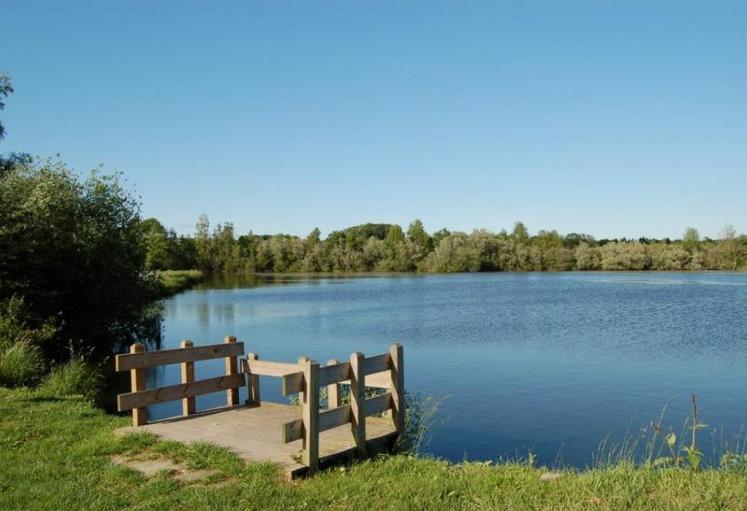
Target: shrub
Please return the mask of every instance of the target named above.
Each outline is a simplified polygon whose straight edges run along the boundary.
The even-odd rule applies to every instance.
[[[15,296],[24,296],[27,311],[22,319],[32,328],[38,328],[51,317],[56,318],[57,330],[55,341],[38,345],[51,360],[66,360],[69,344],[72,340],[78,349],[91,350],[92,357],[103,358],[134,341],[152,318],[145,315],[154,297],[153,277],[145,271],[145,247],[139,227],[139,202],[132,192],[124,188],[117,176],[107,176],[94,172],[84,181],[61,163],[36,161],[18,165],[0,176],[0,302]]]
[[[32,328],[28,325],[27,320],[29,313],[23,298],[15,295],[4,301],[0,302],[0,351],[4,351],[10,348],[17,343],[25,343],[36,346],[41,346],[55,335],[56,329],[50,320],[43,323],[37,328]]]
[[[103,375],[99,367],[85,362],[80,358],[74,358],[63,364],[54,367],[48,376],[46,376],[40,387],[43,392],[50,395],[59,396],[81,395],[89,399],[94,399],[102,388],[104,381]]]
[[[29,385],[35,382],[44,369],[44,360],[41,351],[38,347],[27,342],[21,341],[10,345],[0,353],[0,384],[12,387],[18,386]]]
[[[427,443],[427,436],[430,430],[440,405],[444,398],[426,397],[405,393],[406,412],[404,433],[399,438],[396,447],[398,451],[408,453],[414,455],[419,455],[422,449]]]

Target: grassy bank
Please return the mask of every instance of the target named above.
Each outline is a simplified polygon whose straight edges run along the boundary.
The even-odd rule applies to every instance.
[[[93,408],[81,398],[55,398],[36,391],[0,389],[0,509],[321,509],[631,509],[747,509],[747,474],[725,471],[644,470],[626,466],[583,472],[561,472],[557,479],[544,481],[540,478],[547,470],[515,464],[493,466],[479,463],[451,464],[435,460],[392,456],[322,473],[318,477],[295,484],[281,483],[279,471],[267,464],[245,464],[223,450],[205,445],[187,447],[141,435],[118,438],[112,431],[130,422],[126,418],[111,416]],[[111,461],[114,456],[123,459],[171,459],[197,478],[181,477],[179,471],[162,470],[149,477]]]
[[[167,270],[165,271],[157,271],[156,274],[160,287],[160,293],[161,297],[168,297],[188,289],[202,281],[205,275],[199,270]]]

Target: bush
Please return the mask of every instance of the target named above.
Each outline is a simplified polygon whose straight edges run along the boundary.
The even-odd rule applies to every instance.
[[[29,385],[35,382],[44,369],[44,361],[40,348],[23,341],[12,344],[0,353],[0,384],[12,387],[18,386]]]
[[[155,295],[154,279],[145,269],[145,246],[139,226],[139,204],[137,198],[122,186],[117,176],[105,176],[94,172],[84,181],[60,162],[35,162],[19,164],[0,176],[0,302],[22,295],[26,306],[22,320],[28,328],[38,329],[53,317],[57,326],[54,342],[38,344],[46,357],[55,360],[67,360],[70,343],[100,359],[138,339],[153,318],[146,313]]]
[[[444,397],[423,397],[419,395],[413,395],[405,393],[406,414],[405,417],[405,429],[402,435],[398,438],[396,448],[400,452],[407,453],[413,455],[419,455],[422,449],[428,442],[427,436],[434,421],[437,412]]]
[[[40,390],[47,394],[55,396],[62,396],[81,395],[89,399],[95,399],[103,385],[104,381],[103,375],[99,367],[89,364],[78,358],[73,358],[66,363],[53,368],[49,375],[47,375],[40,386]]]
[[[55,336],[56,329],[51,320],[44,322],[37,328],[31,328],[27,323],[26,319],[30,315],[23,298],[15,295],[0,303],[0,351],[4,351],[8,349],[16,343],[26,343],[39,347]]]

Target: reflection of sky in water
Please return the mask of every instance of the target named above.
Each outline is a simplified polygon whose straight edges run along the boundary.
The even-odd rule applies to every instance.
[[[263,359],[295,361],[302,353],[317,359],[344,358],[356,350],[371,354],[384,352],[395,339],[405,345],[408,391],[428,395],[450,395],[441,408],[442,423],[435,425],[429,451],[454,460],[522,455],[532,448],[543,462],[551,463],[560,452],[562,461],[583,465],[606,434],[619,439],[632,424],[633,430],[655,418],[668,401],[671,425],[678,430],[687,412],[689,393],[698,393],[704,421],[735,432],[747,420],[747,394],[743,389],[747,334],[747,274],[709,273],[564,273],[560,274],[493,274],[292,281],[292,285],[242,287],[246,283],[224,280],[218,289],[193,290],[165,301],[165,347],[173,347],[186,337],[198,344],[220,343],[225,335],[234,334]],[[198,376],[210,377],[223,372],[223,360],[197,363]],[[263,378],[263,397],[282,401],[275,381]],[[170,366],[156,376],[163,383],[179,382],[179,366]],[[224,393],[198,398],[198,407],[224,404]],[[180,402],[153,408],[158,416],[180,414]]]

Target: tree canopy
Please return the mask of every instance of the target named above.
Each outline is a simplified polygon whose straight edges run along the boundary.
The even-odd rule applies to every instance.
[[[701,240],[695,228],[688,228],[681,240],[628,239],[596,240],[591,235],[580,233],[560,234],[554,230],[541,230],[533,235],[521,221],[516,223],[511,233],[501,231],[497,233],[482,229],[469,233],[441,230],[429,235],[420,219],[411,222],[406,232],[397,224],[363,224],[335,231],[322,240],[318,228],[303,238],[285,234],[272,235],[236,234],[232,223],[218,224],[211,232],[208,217],[202,216],[198,221],[194,240],[197,256],[194,260],[186,252],[177,264],[188,265],[193,260],[201,270],[212,272],[401,272],[410,271],[433,272],[613,270],[665,270],[738,269],[747,262],[747,238],[736,234],[733,228],[726,229],[721,240]],[[189,249],[189,238],[162,234],[166,231],[159,226],[159,236],[169,238],[175,252]],[[165,251],[161,246],[149,243],[157,253]],[[149,261],[164,259],[153,254],[148,257]],[[188,269],[186,265],[172,269]]]
[[[5,73],[0,73],[0,112],[5,108],[5,100],[14,90],[12,87],[9,76]],[[0,120],[0,140],[5,139],[5,128]]]
[[[148,316],[154,294],[153,284],[145,270],[147,251],[139,218],[139,204],[132,194],[122,187],[117,177],[94,172],[82,180],[59,161],[20,163],[0,176],[0,302],[20,297],[28,309],[27,320],[33,324],[53,324],[58,333],[42,347],[48,356],[58,359],[67,357],[71,348],[104,356],[136,339],[149,336],[151,323]]]

